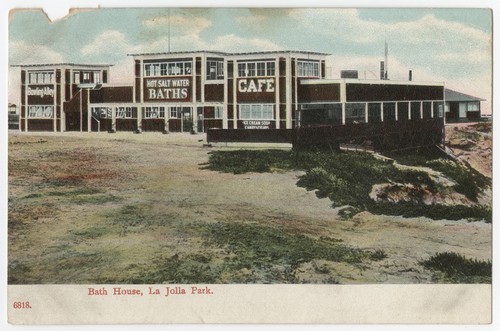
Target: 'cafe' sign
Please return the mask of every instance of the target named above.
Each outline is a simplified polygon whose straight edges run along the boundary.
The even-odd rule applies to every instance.
[[[270,93],[275,92],[275,82],[274,78],[263,78],[261,79],[240,79],[238,82],[238,92],[245,93],[251,93],[260,92],[258,93],[266,92]]]

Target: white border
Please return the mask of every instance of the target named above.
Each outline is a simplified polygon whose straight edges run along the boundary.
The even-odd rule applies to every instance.
[[[189,0],[181,2],[183,7],[376,7],[413,7],[417,8],[428,7],[457,8],[493,8],[493,33],[494,37],[499,33],[497,20],[500,16],[497,14],[498,2],[491,0],[450,0],[388,1],[384,0],[376,2],[365,0],[344,1],[292,0],[287,1],[261,0],[235,2],[230,0],[222,0],[212,1]],[[6,19],[11,8],[20,8],[45,7],[51,17],[66,12],[69,7],[137,7],[154,6],[163,7],[170,6],[174,7],[179,6],[179,2],[175,1],[148,0],[147,2],[138,2],[130,0],[71,0],[50,2],[46,0],[39,1],[31,0],[8,0],[0,2],[1,11],[3,15],[1,33],[2,50],[1,55],[3,72],[8,72],[8,50],[6,46],[8,41],[8,20]],[[308,328],[323,330],[339,329],[346,330],[419,330],[423,326],[380,325],[370,326],[365,325],[319,326],[303,326],[299,325],[285,326],[261,326],[259,329],[276,330],[283,328],[298,330]],[[6,261],[7,243],[5,239],[2,246],[2,265],[4,269],[0,279],[3,285],[0,293],[3,294],[0,307],[4,313],[3,330],[24,330],[33,329],[34,327],[19,326],[15,327],[6,323],[6,302],[5,297],[6,271],[7,259]],[[215,330],[233,330],[235,325],[199,325],[195,326],[183,325],[170,325],[169,330],[190,330],[194,329]],[[0,209],[3,214],[3,238],[7,238],[7,181],[3,176],[2,187],[2,198],[0,202]],[[494,283],[493,288],[493,312],[500,311],[497,303],[499,291],[496,282],[499,272],[498,262],[493,264]],[[7,75],[2,75],[0,86],[0,102],[7,106]],[[145,326],[100,326],[93,329],[106,330],[110,329],[123,330],[142,330]],[[431,326],[438,330],[468,330],[480,327],[453,325]],[[2,130],[2,134],[1,155],[7,156],[7,130]],[[493,314],[493,324],[481,327],[481,330],[488,329],[497,329],[500,324]],[[0,170],[3,174],[7,174],[7,158],[3,157],[0,166]],[[493,90],[494,97],[497,97],[496,89],[497,66],[494,65],[493,70],[494,83]],[[493,168],[494,197],[497,192],[496,167]],[[6,110],[0,118],[0,124],[2,128],[6,127]],[[238,329],[254,330],[256,326],[237,325]],[[493,225],[493,237],[498,238],[498,226]],[[87,329],[87,326],[73,326],[72,330]],[[148,326],[148,329],[164,329],[164,326]],[[51,330],[62,328],[50,326],[41,328]],[[497,213],[495,207],[493,215],[494,224]],[[496,152],[494,152],[494,164],[497,164]],[[496,110],[496,102],[494,102],[491,110]],[[496,116],[494,116],[494,128],[497,126]],[[494,243],[494,258],[497,251]],[[494,41],[494,54],[497,49]]]

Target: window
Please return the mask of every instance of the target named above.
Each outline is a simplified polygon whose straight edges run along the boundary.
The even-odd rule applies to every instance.
[[[266,74],[266,69],[265,62],[258,62],[257,65],[257,76],[265,76]]]
[[[273,62],[266,62],[267,77],[268,76],[274,76],[275,74],[275,63]]]
[[[326,124],[333,125],[338,125],[342,124],[342,104],[338,103],[331,103],[329,104],[301,104],[301,110],[300,119],[301,125],[307,126],[308,125]]]
[[[239,106],[239,119],[244,120],[253,120],[251,119],[260,120],[270,120],[274,119],[273,104],[243,104]]]
[[[420,120],[421,118],[421,102],[412,102],[410,103],[411,111],[411,120]]]
[[[408,114],[409,103],[407,102],[399,102],[397,103],[398,115],[398,121],[406,121],[409,119]]]
[[[51,71],[41,71],[39,72],[29,72],[28,76],[28,80],[29,84],[53,84],[54,82],[54,73]]]
[[[396,111],[395,113],[396,108],[396,104],[394,103],[384,103],[383,106],[383,121],[386,122],[392,122],[396,120]]]
[[[238,66],[238,76],[241,77],[246,77],[246,64],[244,63],[239,63]]]
[[[250,77],[255,77],[256,75],[256,70],[255,72],[256,65],[255,61],[254,63],[247,63],[247,70],[246,68],[247,76]]]
[[[434,102],[433,106],[434,110],[434,116],[440,118],[444,117],[443,116],[443,102]]]
[[[368,123],[377,123],[381,122],[381,103],[369,103],[368,106]]]
[[[217,119],[222,119],[223,117],[224,107],[222,106],[216,106],[214,110],[214,118]]]
[[[80,74],[79,72],[75,72],[74,75],[74,84],[80,84]]]
[[[135,118],[137,109],[136,107],[117,107],[116,110],[116,118],[126,119],[131,118]]]
[[[170,107],[170,118],[179,118],[180,112],[181,107]]]
[[[424,119],[428,119],[432,118],[432,102],[423,102],[423,117]]]
[[[224,61],[222,60],[207,60],[207,68],[206,79],[209,80],[213,80],[224,79]]]
[[[479,106],[479,102],[469,102],[467,105],[467,111],[479,111],[480,107]]]
[[[299,78],[300,77],[319,77],[319,62],[307,61],[298,61],[297,66],[298,64],[298,69],[297,69]]]
[[[91,83],[91,73],[89,72],[83,72],[82,75],[82,79],[81,83]]]
[[[346,103],[345,108],[345,112],[346,124],[349,123],[365,123],[365,103]]]
[[[189,61],[179,61],[175,62],[166,62],[152,63],[144,64],[144,76],[148,77],[171,76],[178,76],[191,75],[192,69],[192,63]]]
[[[154,118],[164,118],[165,116],[165,107],[143,107],[143,110],[144,118],[149,118],[147,119]]]
[[[29,106],[28,111],[28,117],[31,118],[42,118],[44,119],[53,118],[54,111],[54,107],[53,106],[33,105],[34,106]]]
[[[238,63],[238,77],[258,77],[275,76],[275,63],[271,61],[260,61],[258,62],[248,62]]]
[[[95,118],[100,119],[112,118],[112,108],[110,107],[93,107],[91,108],[92,112],[92,116]]]

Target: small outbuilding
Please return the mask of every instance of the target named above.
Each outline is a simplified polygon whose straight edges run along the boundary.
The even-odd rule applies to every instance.
[[[479,98],[459,92],[449,89],[445,89],[445,105],[446,121],[447,123],[468,122],[476,122],[481,120],[481,102],[486,100]]]

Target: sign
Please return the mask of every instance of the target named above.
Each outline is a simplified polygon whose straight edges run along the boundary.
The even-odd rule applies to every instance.
[[[276,103],[276,82],[275,78],[241,78],[237,80],[235,87],[237,91],[237,102],[240,103]]]
[[[190,101],[191,97],[191,79],[184,77],[180,78],[152,78],[144,79],[144,101]]]
[[[275,82],[274,78],[263,78],[261,79],[240,79],[238,82],[238,91],[243,93],[270,92],[275,92]]]
[[[54,97],[54,89],[50,86],[41,87],[37,87],[33,88],[28,86],[27,89],[27,95],[30,96],[38,96],[42,98],[46,96]]]
[[[246,120],[242,121],[243,124],[245,129],[269,129],[271,122],[272,121],[262,120]]]

